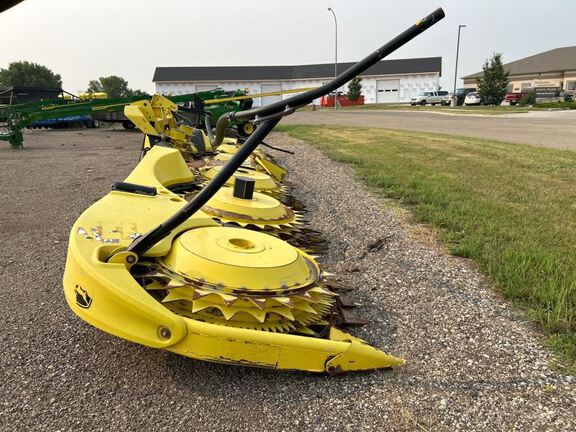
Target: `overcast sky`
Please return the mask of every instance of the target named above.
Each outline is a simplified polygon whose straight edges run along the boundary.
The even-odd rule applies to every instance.
[[[462,33],[459,77],[479,71],[484,60],[494,52],[503,52],[505,63],[553,48],[576,45],[576,0],[312,0],[162,0],[26,0],[0,15],[0,67],[6,67],[11,61],[28,60],[43,64],[62,75],[64,88],[72,92],[85,91],[89,80],[113,74],[125,77],[132,88],[154,91],[152,79],[155,66],[266,65],[328,63],[334,61],[334,22],[326,7],[334,8],[338,19],[339,61],[357,61],[439,6],[444,7],[447,18],[393,54],[390,58],[441,56],[443,60],[441,86],[452,89],[458,24],[469,25]]]

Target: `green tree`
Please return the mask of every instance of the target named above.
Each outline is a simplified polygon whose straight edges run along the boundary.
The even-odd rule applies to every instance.
[[[62,83],[61,76],[55,73],[45,66],[35,63],[27,61],[19,61],[10,63],[7,69],[0,68],[0,85],[5,86],[34,87],[39,87],[62,88]]]
[[[530,90],[530,91],[524,94],[521,98],[519,102],[519,106],[524,106],[535,105],[536,101],[536,94],[534,90]]]
[[[362,87],[361,83],[362,79],[359,77],[355,77],[349,82],[348,87],[348,91],[347,96],[349,100],[357,100],[361,95]]]
[[[495,53],[492,58],[486,60],[483,66],[483,76],[476,79],[479,94],[483,99],[485,104],[490,105],[500,105],[504,99],[507,92],[509,81],[508,77],[509,73],[505,71],[502,62],[502,53]]]
[[[113,75],[106,77],[101,77],[97,80],[90,80],[88,85],[87,92],[106,92],[109,98],[136,96],[149,96],[147,93],[139,89],[131,89],[128,87],[128,83],[124,78]]]
[[[149,94],[148,93],[143,91],[139,89],[133,89],[135,90],[130,90],[132,96],[149,96]]]
[[[98,92],[102,92],[102,86],[99,80],[90,80],[88,85],[87,92],[95,93]]]
[[[113,75],[106,77],[101,77],[97,80],[90,80],[87,91],[90,92],[103,92],[107,93],[109,98],[126,97],[131,95],[131,91],[128,86],[128,82],[123,78],[115,75]]]

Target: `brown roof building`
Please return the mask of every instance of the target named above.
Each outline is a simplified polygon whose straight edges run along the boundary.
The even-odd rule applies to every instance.
[[[560,87],[564,90],[576,90],[576,46],[559,48],[548,51],[521,59],[504,65],[504,69],[509,72],[509,81],[510,79],[509,91],[519,92],[528,90],[535,87]],[[463,77],[464,83],[464,87],[468,88],[472,87],[476,87],[476,78],[481,77],[483,73],[479,72],[474,74]]]

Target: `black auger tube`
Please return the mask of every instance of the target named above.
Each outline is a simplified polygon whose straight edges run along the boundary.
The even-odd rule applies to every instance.
[[[422,19],[389,42],[348,69],[329,82],[322,86],[312,90],[266,106],[243,111],[226,113],[217,120],[215,140],[213,147],[219,146],[222,142],[226,128],[231,121],[243,122],[252,120],[258,117],[266,116],[280,113],[284,111],[288,108],[293,108],[303,106],[322,96],[334,91],[408,42],[445,17],[443,9],[439,8],[423,19]]]
[[[153,230],[138,238],[128,246],[128,251],[135,253],[140,257],[153,246],[164,238],[168,236],[173,229],[179,226],[205,205],[212,197],[226,182],[242,164],[268,134],[274,128],[280,119],[276,118],[262,123],[245,142],[234,155],[227,164],[222,167],[220,171],[189,203],[167,220]]]
[[[0,13],[1,13],[9,9],[14,6],[23,1],[24,0],[4,0],[0,6]]]
[[[217,122],[214,146],[220,145],[223,139],[225,130],[231,120],[242,121],[253,120],[257,117],[267,117],[239,149],[230,160],[210,182],[207,186],[186,205],[162,224],[137,239],[127,249],[140,257],[157,243],[169,235],[171,231],[183,223],[206,204],[212,197],[229,179],[281,119],[281,115],[287,115],[293,112],[295,108],[311,103],[315,99],[335,90],[385,57],[445,17],[444,11],[440,8],[421,20],[388,43],[353,66],[325,85],[305,93],[262,107],[223,115]]]

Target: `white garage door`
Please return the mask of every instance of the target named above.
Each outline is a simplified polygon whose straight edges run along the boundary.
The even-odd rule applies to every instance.
[[[377,80],[377,94],[376,103],[395,103],[399,102],[399,90],[400,80]]]
[[[264,93],[280,91],[282,90],[282,84],[261,84],[261,93]],[[282,95],[276,95],[272,96],[261,97],[261,105],[268,105],[272,103],[277,102],[282,100]]]

